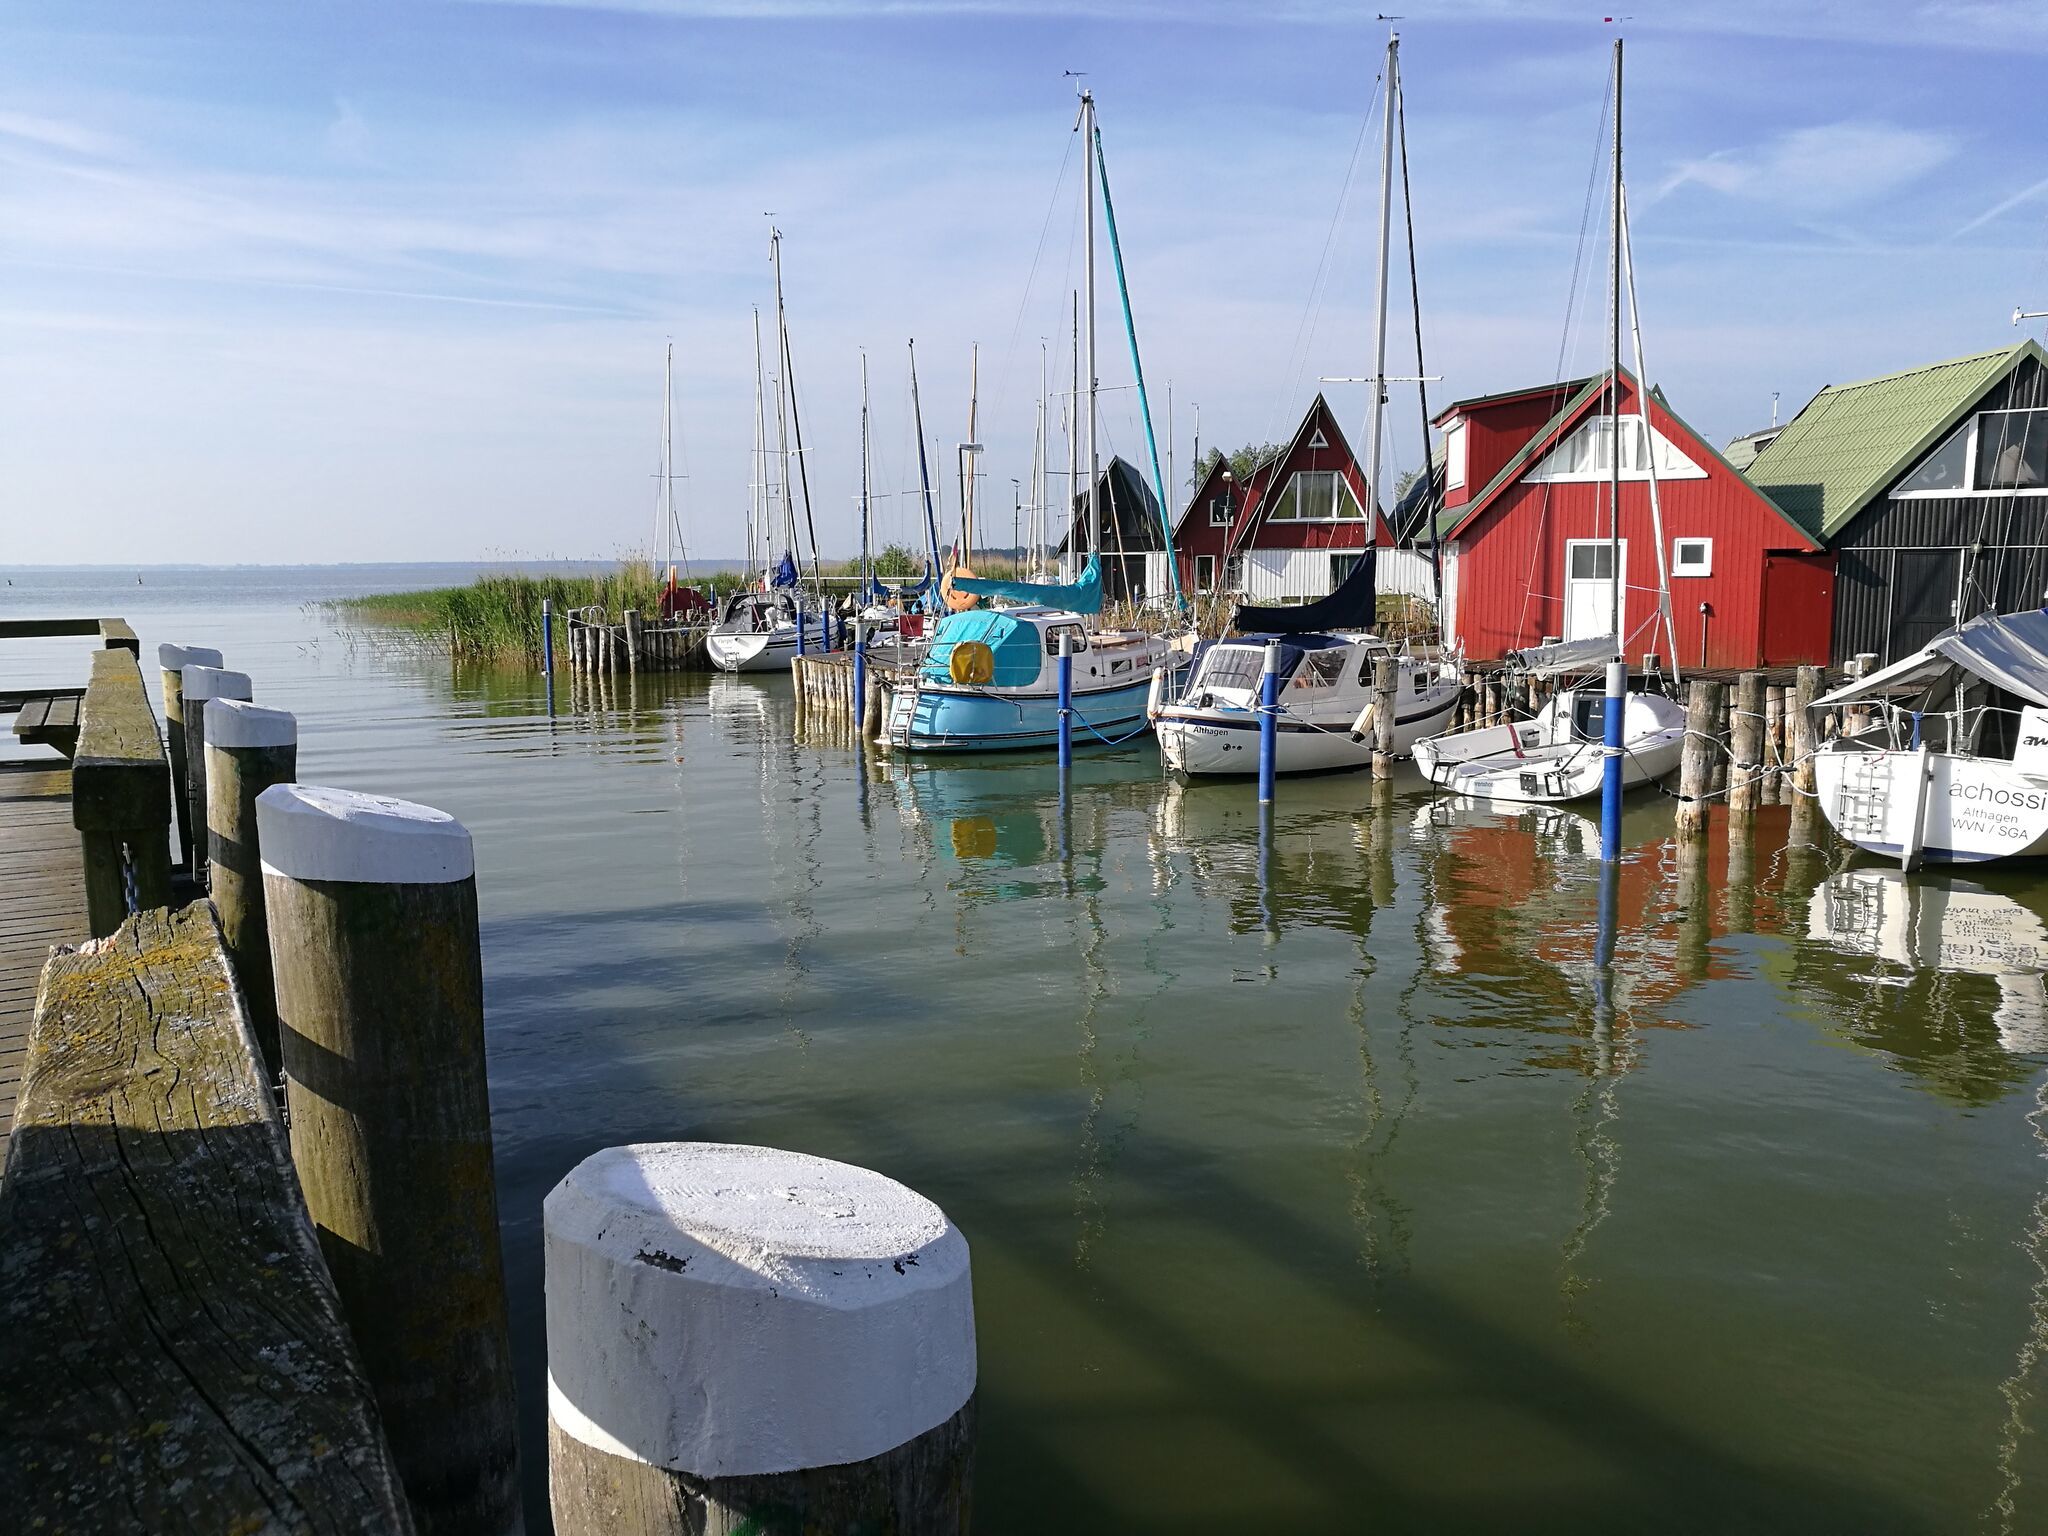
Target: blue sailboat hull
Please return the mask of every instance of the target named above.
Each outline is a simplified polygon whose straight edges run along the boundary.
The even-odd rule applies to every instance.
[[[955,689],[923,681],[916,691],[905,733],[891,730],[897,744],[913,751],[983,751],[1054,747],[1058,739],[1058,703],[1056,695],[998,693],[966,688]],[[1150,727],[1145,714],[1151,679],[1116,688],[1074,695],[1073,738],[1077,746],[1128,737]]]

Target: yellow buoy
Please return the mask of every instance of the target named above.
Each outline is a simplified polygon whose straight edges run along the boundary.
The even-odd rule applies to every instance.
[[[972,685],[985,685],[992,680],[994,659],[992,650],[986,643],[976,640],[956,642],[952,648],[948,664],[949,676],[956,683]]]

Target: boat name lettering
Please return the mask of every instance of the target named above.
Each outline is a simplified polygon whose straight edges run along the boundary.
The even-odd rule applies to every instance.
[[[1951,799],[1978,801],[2030,810],[2048,809],[2048,793],[2011,790],[1993,784],[1964,783],[1951,785],[1949,792]]]

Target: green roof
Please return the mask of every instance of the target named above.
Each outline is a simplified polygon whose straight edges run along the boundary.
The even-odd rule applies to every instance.
[[[1991,387],[2027,355],[2043,361],[2041,346],[2031,340],[2013,346],[1850,384],[1825,387],[1751,463],[1746,476],[1808,532],[1827,542],[1957,424]]]

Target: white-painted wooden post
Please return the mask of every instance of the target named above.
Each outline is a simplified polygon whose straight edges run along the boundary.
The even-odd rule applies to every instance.
[[[184,733],[187,756],[186,775],[192,837],[190,871],[195,880],[203,884],[208,872],[207,845],[208,809],[205,746],[205,702],[215,698],[246,700],[253,699],[253,684],[248,674],[207,665],[189,664],[183,670],[183,698],[187,706]]]
[[[266,789],[297,778],[297,726],[293,714],[237,699],[213,698],[202,705],[207,783],[208,826],[204,829],[211,893],[228,953],[234,963],[267,1072],[274,1081],[281,1069],[275,993],[264,895],[256,801]]]
[[[610,1148],[583,1161],[544,1203],[551,1504],[560,1536],[648,1536],[761,1530],[886,1530],[906,1536],[956,1536],[969,1526],[976,1359],[968,1244],[935,1204],[880,1173],[776,1149],[704,1143],[661,1143]]]
[[[522,1530],[511,1350],[496,1202],[485,1054],[480,940],[471,838],[461,823],[433,808],[349,790],[286,783],[266,790],[256,801],[293,1155],[306,1202],[379,1406],[422,1536],[516,1536]]]
[[[195,837],[191,822],[187,783],[188,760],[183,717],[183,669],[188,665],[223,666],[223,656],[218,650],[204,647],[187,647],[167,643],[159,645],[159,651],[166,743],[172,782],[174,817],[178,835],[178,860],[190,865]],[[197,840],[203,843],[205,834],[201,827]]]

